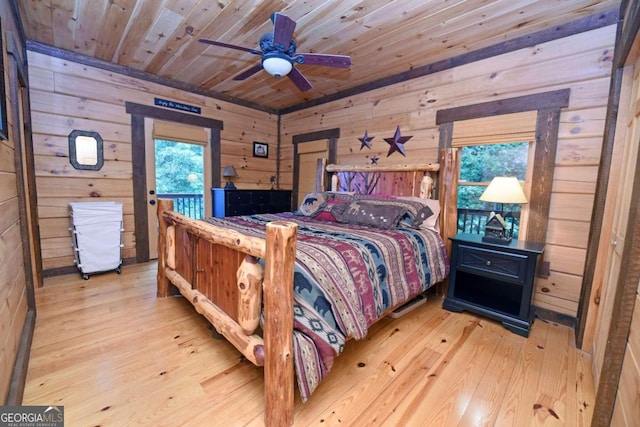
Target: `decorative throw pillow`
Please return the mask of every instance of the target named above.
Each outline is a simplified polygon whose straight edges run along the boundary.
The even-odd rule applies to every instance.
[[[337,220],[334,213],[341,214],[349,204],[349,202],[344,200],[333,199],[329,199],[315,214],[314,218],[322,221],[337,222]]]
[[[376,196],[355,196],[361,200],[365,200],[370,203],[380,205],[401,207],[405,209],[405,215],[402,219],[402,224],[410,227],[417,228],[428,218],[434,213],[426,208],[425,204],[414,200],[409,200],[403,199],[393,196]]]
[[[313,216],[320,211],[320,210],[326,202],[327,198],[324,192],[315,192],[313,193],[307,193],[303,199],[299,207],[297,213],[304,216]]]
[[[334,212],[334,215],[339,222],[355,225],[359,225],[384,229],[393,229],[397,228],[399,220],[406,212],[405,207],[390,205],[378,204],[363,200],[358,200],[351,203],[341,212]]]

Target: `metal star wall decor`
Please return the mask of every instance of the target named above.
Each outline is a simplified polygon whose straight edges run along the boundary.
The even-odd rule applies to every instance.
[[[360,150],[365,147],[371,149],[371,141],[376,137],[369,137],[368,135],[368,131],[365,131],[364,135],[362,138],[358,138],[359,142],[360,140],[362,144],[361,145]]]
[[[390,146],[387,156],[388,158],[393,152],[397,151],[401,153],[402,155],[406,157],[406,153],[405,151],[404,144],[413,136],[401,136],[399,125],[398,125],[393,138],[383,138]]]

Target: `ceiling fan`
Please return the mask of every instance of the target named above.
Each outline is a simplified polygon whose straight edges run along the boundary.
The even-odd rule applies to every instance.
[[[261,50],[248,48],[222,42],[202,39],[198,42],[239,50],[262,56],[261,62],[235,76],[232,80],[244,80],[263,69],[277,78],[281,77],[286,75],[302,92],[312,88],[311,83],[294,67],[294,63],[303,64],[328,66],[340,68],[349,68],[351,64],[350,56],[340,55],[305,53],[296,53],[297,46],[292,37],[297,23],[285,15],[278,13],[274,13],[270,16],[274,26],[273,32],[264,34],[259,41]]]

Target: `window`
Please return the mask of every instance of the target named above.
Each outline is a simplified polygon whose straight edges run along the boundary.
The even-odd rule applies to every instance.
[[[516,176],[524,185],[524,194],[529,194],[531,175],[530,167],[533,163],[533,154],[535,150],[535,137],[537,118],[537,111],[521,112],[456,121],[453,130],[451,147],[459,149],[460,171],[458,179],[457,224],[458,232],[483,234],[486,222],[492,210],[502,214],[514,238],[518,238],[521,225],[526,228],[527,212],[526,205],[512,205],[498,206],[494,203],[479,201],[480,197],[493,178],[497,176]]]
[[[103,141],[100,135],[96,132],[90,131],[74,130],[69,135],[69,152],[70,162],[75,169],[82,170],[100,170],[104,164],[103,147]]]
[[[494,203],[478,200],[493,178],[497,176],[514,176],[524,183],[527,179],[527,170],[530,147],[530,142],[515,142],[511,143],[473,145],[461,147],[461,155],[460,174],[458,182],[458,229],[462,232],[483,233],[488,214],[492,211],[501,212],[506,218],[508,224],[513,231],[513,237],[517,239],[519,228],[522,205],[515,204],[511,205],[498,206]]]
[[[204,145],[165,140],[155,138],[155,153],[156,189],[157,197],[174,199],[174,210],[195,219],[204,218]]]

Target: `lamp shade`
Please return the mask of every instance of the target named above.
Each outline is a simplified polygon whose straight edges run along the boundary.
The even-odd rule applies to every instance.
[[[519,181],[516,177],[494,177],[479,199],[482,201],[499,203],[516,204],[528,203]]]
[[[262,63],[263,68],[270,74],[276,77],[286,76],[292,69],[292,63],[287,59],[278,54],[265,54]]]
[[[223,171],[223,177],[233,177],[237,175],[237,174],[233,166],[232,165],[228,165],[227,167],[226,165]]]

